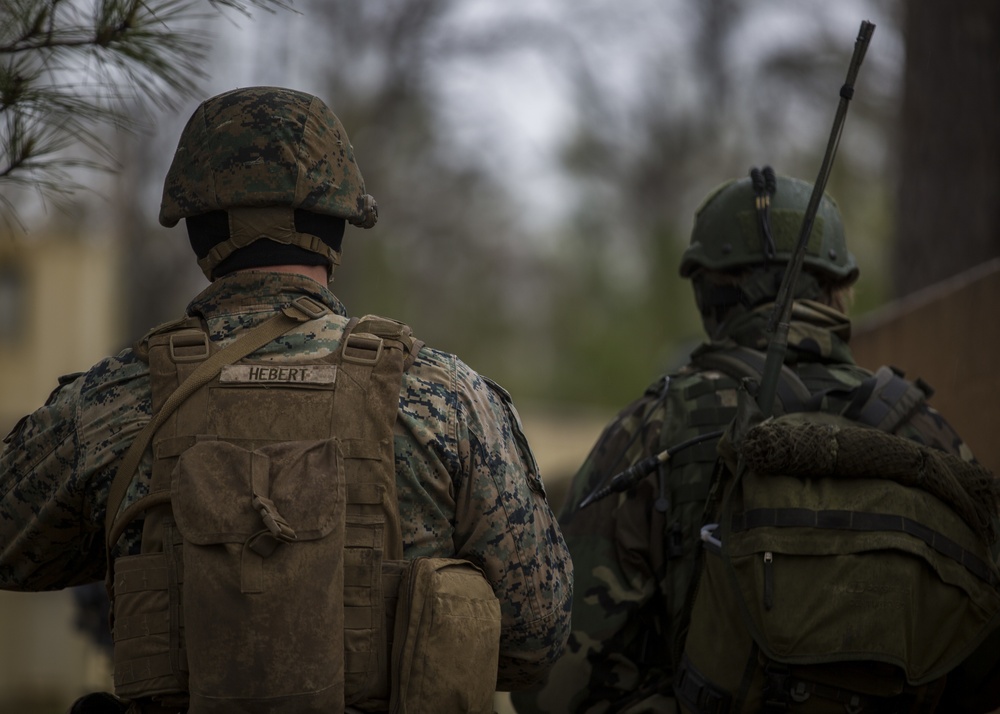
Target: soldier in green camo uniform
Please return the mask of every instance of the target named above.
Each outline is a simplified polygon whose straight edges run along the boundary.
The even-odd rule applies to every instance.
[[[344,361],[338,368],[336,390],[362,360],[346,361],[345,332],[353,322],[328,286],[340,257],[345,223],[370,229],[378,217],[375,202],[366,191],[344,128],[323,101],[306,93],[273,87],[239,89],[209,99],[197,108],[186,126],[165,183],[159,221],[169,228],[185,218],[190,242],[210,285],[189,303],[186,323],[208,336],[197,349],[224,347],[292,304],[308,306],[305,321],[252,353],[256,364],[280,365],[320,361],[345,349]],[[458,674],[483,680],[457,684],[511,690],[538,684],[561,653],[568,637],[572,594],[572,564],[509,394],[453,355],[430,348],[397,330],[407,364],[397,391],[390,392],[388,468],[392,482],[378,487],[395,491],[403,558],[459,559],[485,575],[498,609],[496,672]],[[30,591],[57,589],[104,579],[111,561],[148,549],[142,518],[131,506],[155,489],[156,464],[167,448],[161,428],[126,481],[121,504],[108,518],[124,526],[106,554],[103,537],[110,486],[130,447],[165,401],[151,396],[150,356],[176,326],[168,325],[86,371],[61,378],[45,405],[19,422],[5,440],[0,467],[0,589]],[[116,683],[144,695],[131,662],[116,663]],[[250,416],[248,429],[295,418],[294,409]],[[276,513],[264,521],[282,550],[293,548]],[[188,705],[169,692],[147,710],[179,711]],[[288,508],[277,496],[261,500],[254,480],[254,508]],[[301,372],[276,369],[268,373],[276,382]],[[241,653],[218,650],[210,655],[219,661]],[[311,607],[302,606],[300,618],[310,629]],[[350,457],[348,440],[340,440],[337,453]],[[357,613],[347,612],[347,627],[378,627],[350,622]],[[357,345],[383,344],[368,334]],[[171,686],[148,684],[151,696]],[[118,613],[116,630],[132,624]],[[365,464],[377,456],[354,454]],[[116,631],[116,647],[128,635]],[[346,567],[345,582],[356,576]],[[314,374],[334,374],[318,367]]]
[[[575,580],[572,632],[566,651],[542,689],[513,695],[517,711],[554,713],[653,712],[668,713],[680,711],[672,687],[681,659],[687,622],[686,602],[695,568],[695,549],[717,457],[715,438],[677,452],[626,493],[614,493],[581,509],[580,502],[629,467],[672,446],[726,427],[735,416],[740,379],[760,373],[768,343],[765,329],[812,190],[811,184],[765,170],[727,182],[708,195],[696,213],[690,245],[683,257],[680,276],[690,279],[708,338],[678,372],[660,377],[606,427],[573,481],[559,518],[574,560]],[[845,314],[851,286],[858,277],[858,265],[847,249],[838,207],[828,195],[820,204],[801,274],[795,287],[786,364],[812,392],[826,394],[820,409],[840,412],[873,375],[854,363],[848,344],[851,325]],[[923,401],[924,385],[905,384],[920,406],[894,430],[898,434],[971,460],[973,455],[945,420]],[[775,413],[781,413],[789,396],[784,377],[779,382]],[[727,368],[716,358],[737,355],[741,369]]]

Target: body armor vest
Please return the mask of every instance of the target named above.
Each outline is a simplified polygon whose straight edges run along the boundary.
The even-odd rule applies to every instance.
[[[120,516],[108,535],[112,545],[134,515],[145,511],[140,554],[117,558],[110,569],[116,693],[123,698],[185,708],[191,713],[254,712],[287,713],[389,710],[400,697],[398,673],[411,662],[392,663],[394,630],[409,623],[413,587],[405,588],[400,609],[400,582],[429,577],[431,590],[454,571],[465,592],[483,597],[495,678],[500,609],[486,579],[470,563],[448,560],[403,561],[395,476],[393,438],[402,374],[421,346],[404,324],[371,316],[347,323],[339,350],[326,356],[260,360],[244,359],[220,366],[202,386],[185,388],[198,369],[219,352],[194,317],[150,335],[148,348],[155,428],[152,435],[153,469],[150,493]],[[300,299],[310,320],[329,311],[305,297]],[[420,655],[419,634],[408,636],[404,628],[397,650],[407,644]]]

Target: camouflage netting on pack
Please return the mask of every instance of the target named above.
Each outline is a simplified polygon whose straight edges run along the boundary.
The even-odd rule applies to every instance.
[[[921,488],[945,502],[978,534],[992,544],[997,536],[994,522],[1000,502],[1000,484],[988,469],[978,464],[965,461],[957,457],[878,430],[860,427],[835,427],[829,424],[805,422],[792,423],[782,420],[768,420],[752,428],[746,435],[740,449],[747,466],[758,474],[796,475],[802,478],[836,477],[843,478],[879,478],[890,479],[906,486]]]

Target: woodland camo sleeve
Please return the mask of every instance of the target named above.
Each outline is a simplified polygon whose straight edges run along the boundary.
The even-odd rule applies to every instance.
[[[627,495],[615,493],[580,510],[579,501],[643,456],[645,435],[636,432],[660,426],[641,418],[648,405],[641,401],[627,408],[604,431],[572,483],[559,519],[574,562],[575,592],[572,616],[572,630],[564,656],[557,662],[541,690],[512,695],[518,712],[543,712],[548,713],[626,711],[641,701],[649,711],[671,711],[672,703],[659,695],[658,681],[669,681],[670,673],[664,661],[659,585],[651,564],[655,560],[650,532],[663,526],[651,519],[650,500],[656,496],[645,481]]]

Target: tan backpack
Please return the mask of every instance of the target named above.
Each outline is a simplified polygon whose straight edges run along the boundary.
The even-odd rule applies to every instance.
[[[457,559],[403,559],[395,480],[393,433],[402,374],[421,346],[402,323],[370,316],[346,324],[340,350],[325,357],[290,361],[248,360],[245,356],[300,322],[328,315],[326,307],[301,297],[280,315],[220,351],[194,318],[175,323],[147,337],[143,351],[150,363],[154,418],[123,464],[109,498],[108,549],[139,514],[144,514],[141,554],[118,557],[109,568],[116,694],[138,703],[183,707],[193,714],[342,712],[347,707],[365,711],[491,711],[499,651],[500,609],[489,582],[474,564]],[[114,518],[148,436],[152,435],[153,473],[150,493]],[[440,676],[458,655],[463,663],[459,679]]]

